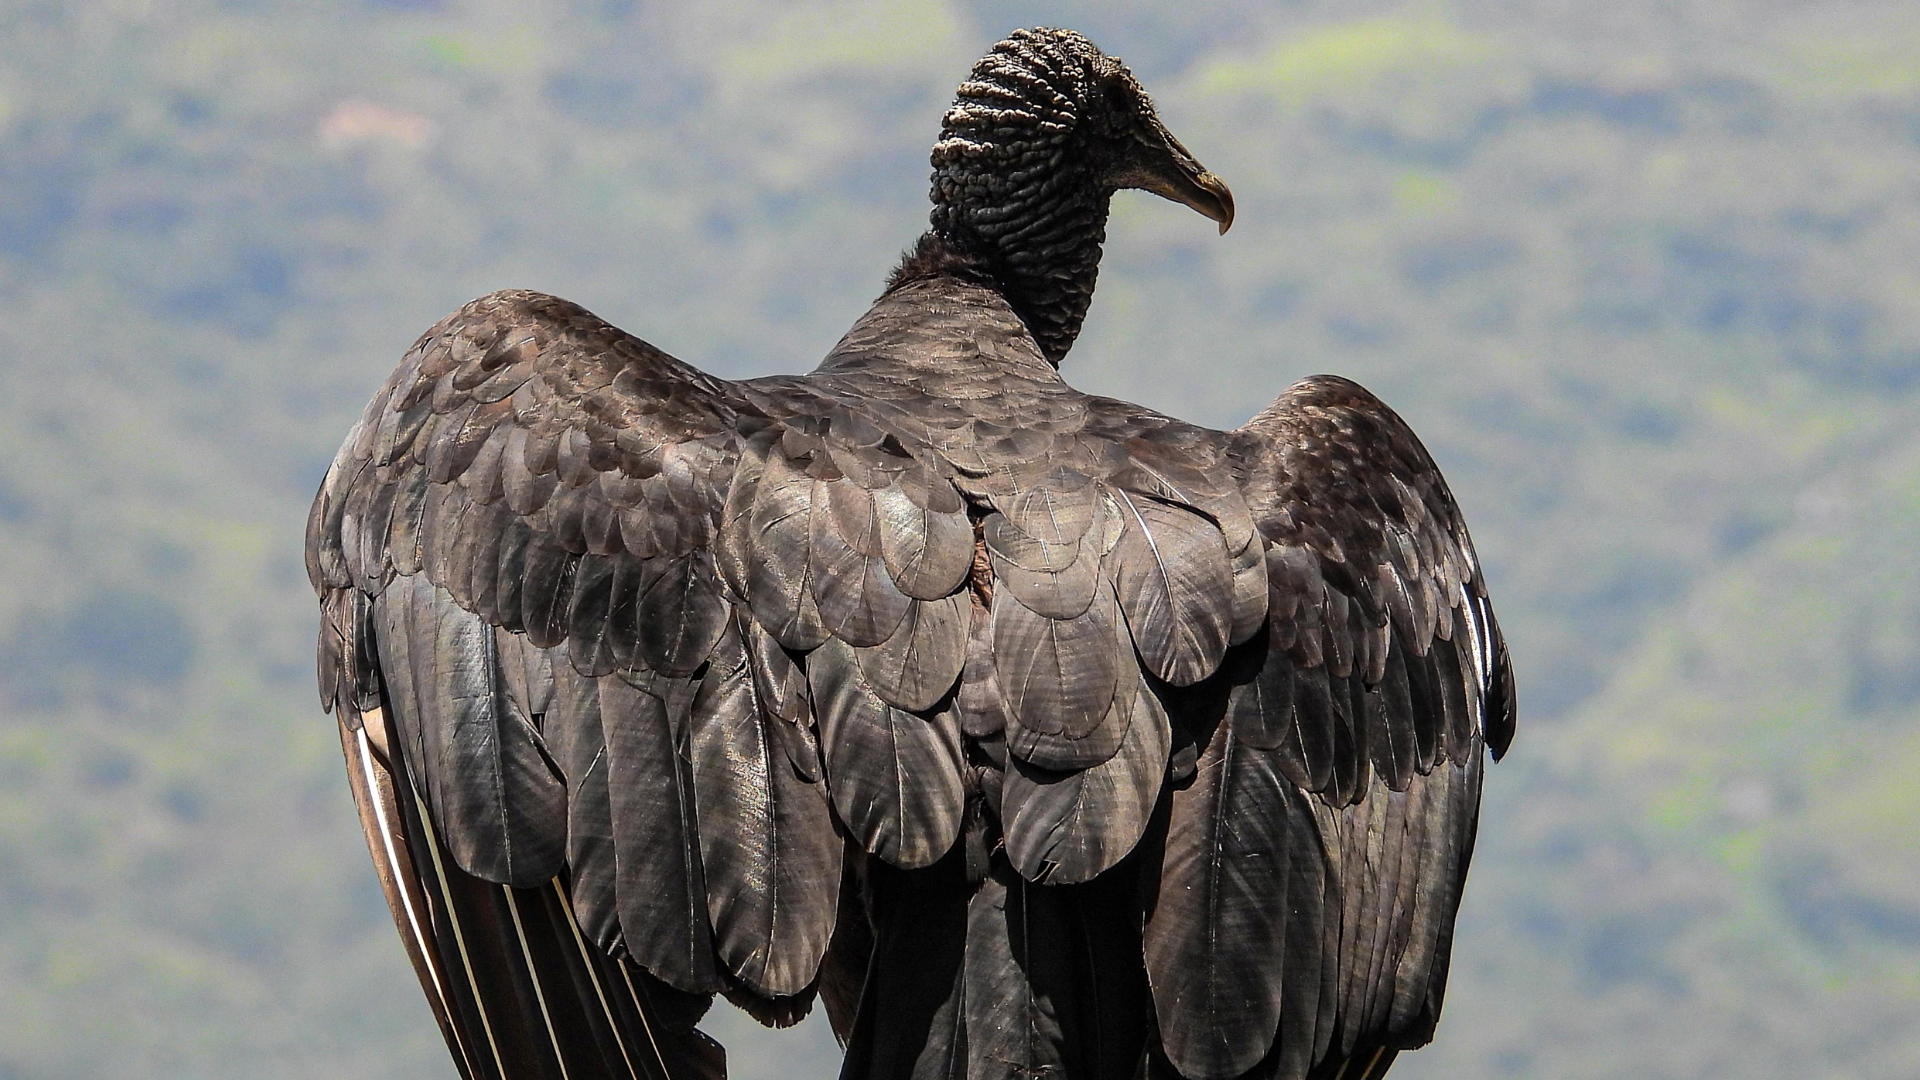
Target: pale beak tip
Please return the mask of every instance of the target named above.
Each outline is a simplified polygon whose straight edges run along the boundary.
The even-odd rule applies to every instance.
[[[1223,235],[1229,230],[1235,218],[1235,205],[1231,191],[1220,179],[1209,172],[1204,174],[1201,182],[1208,192],[1213,195],[1217,204],[1218,216],[1219,234]]]

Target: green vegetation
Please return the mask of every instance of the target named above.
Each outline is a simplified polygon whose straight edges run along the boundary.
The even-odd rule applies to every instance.
[[[1123,195],[1092,319],[1066,370],[1079,384],[1215,424],[1234,424],[1313,370],[1353,375],[1394,403],[1426,438],[1468,512],[1518,661],[1524,724],[1512,758],[1494,770],[1440,1043],[1397,1066],[1395,1077],[1907,1078],[1920,1060],[1920,210],[1920,11],[1907,4],[1626,0],[1615,5],[1223,2],[1197,15],[1178,5],[933,0],[675,5],[583,0],[544,9],[490,1],[35,3],[0,10],[0,653],[0,1077],[451,1076],[369,873],[310,674],[313,607],[298,554],[306,503],[340,436],[411,338],[468,297],[513,284],[565,294],[709,371],[734,376],[809,368],[865,306],[924,219],[926,151],[953,86],[986,44],[1021,22],[1076,25],[1133,62],[1185,144],[1235,187],[1241,218],[1224,240],[1175,206]],[[826,1037],[812,1020],[797,1032],[735,1043],[736,1076],[830,1075]]]
[[[1192,91],[1200,96],[1258,95],[1283,108],[1298,108],[1314,100],[1353,95],[1382,80],[1453,66],[1469,66],[1494,55],[1496,48],[1488,39],[1465,32],[1457,23],[1434,12],[1417,11],[1311,26],[1277,36],[1268,50],[1252,58],[1225,57],[1204,62],[1193,79]]]

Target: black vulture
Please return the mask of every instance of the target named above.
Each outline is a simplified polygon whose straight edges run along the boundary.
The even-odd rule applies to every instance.
[[[1323,375],[1300,381],[1238,430],[1214,431],[1068,386],[1058,371],[1091,302],[1111,197],[1142,188],[1230,225],[1232,196],[1167,130],[1129,69],[1073,31],[1016,31],[971,69],[933,149],[932,223],[868,310],[811,374],[731,382],[708,376],[560,298],[517,290],[481,297],[425,332],[347,437],[312,506],[307,567],[320,598],[319,689],[338,721],[361,819],[401,936],[462,1075],[473,1078],[723,1077],[723,1051],[694,1026],[719,992],[768,1024],[793,1023],[819,998],[846,1048],[843,1078],[1370,1078],[1434,1032],[1488,752],[1503,753],[1515,722],[1511,667],[1462,518],[1430,456],[1397,414],[1353,382]]]

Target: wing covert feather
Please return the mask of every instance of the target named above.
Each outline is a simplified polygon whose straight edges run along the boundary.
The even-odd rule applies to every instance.
[[[701,808],[699,835],[707,896],[719,957],[731,974],[756,992],[779,998],[797,995],[811,984],[832,933],[839,888],[842,845],[833,828],[824,785],[804,780],[789,765],[775,725],[788,725],[761,704],[736,622],[727,629],[693,704],[692,764],[697,806]]]
[[[607,752],[607,771],[617,879],[617,904],[626,947],[634,961],[679,990],[700,993],[719,989],[700,841],[689,745],[693,688],[687,681],[660,677],[643,691],[618,678],[597,679]]]
[[[409,744],[418,747],[444,838],[461,868],[485,880],[522,886],[538,885],[564,866],[566,807],[564,781],[554,773],[538,730],[508,692],[493,628],[457,606],[450,595],[420,578],[402,578],[390,585],[377,602],[383,608],[405,607],[404,615],[386,619],[406,636],[405,659],[412,677],[406,694],[396,702],[399,723]],[[403,660],[390,650],[384,664]]]
[[[1188,510],[1122,491],[1118,495],[1124,528],[1110,559],[1115,586],[1139,654],[1154,675],[1177,686],[1190,685],[1215,672],[1231,636],[1235,595],[1233,575],[1222,535],[1214,523]]]
[[[889,706],[865,680],[851,646],[831,638],[808,657],[807,672],[819,728],[829,791],[839,820],[864,849],[895,866],[908,869],[930,866],[950,849],[959,835],[964,803],[963,765],[957,716],[951,706],[925,715]]]
[[[1072,884],[1087,882],[1116,864],[1134,849],[1147,827],[1160,793],[1169,755],[1171,736],[1168,717],[1156,694],[1142,686],[1128,696],[1130,705],[1116,700],[1115,709],[1127,709],[1121,744],[1107,760],[1089,767],[1059,771],[1042,768],[1014,757],[1006,771],[999,813],[1004,824],[1007,855],[1016,870],[1035,883]]]
[[[1237,737],[1232,724],[1219,724],[1201,756],[1193,783],[1173,796],[1158,900],[1144,940],[1165,1053],[1180,1072],[1191,1077],[1234,1077],[1248,1071],[1266,1055],[1278,1029],[1286,983],[1288,895],[1294,885],[1293,860],[1318,860],[1320,844],[1308,798],[1281,773],[1274,752],[1255,749]]]

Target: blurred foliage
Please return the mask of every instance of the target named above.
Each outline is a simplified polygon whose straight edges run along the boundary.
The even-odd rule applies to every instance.
[[[1452,66],[1469,66],[1489,56],[1495,47],[1487,39],[1465,32],[1453,21],[1433,14],[1407,13],[1319,25],[1277,37],[1268,51],[1252,58],[1223,57],[1202,63],[1193,79],[1192,90],[1202,95],[1253,94],[1266,97],[1282,108],[1303,106],[1315,99],[1355,93],[1384,78]]]
[[[864,307],[925,220],[926,150],[967,63],[1012,25],[1072,24],[1133,62],[1181,139],[1236,189],[1240,221],[1224,240],[1180,208],[1135,194],[1117,199],[1100,296],[1066,373],[1079,384],[1213,424],[1237,424],[1298,376],[1325,369],[1357,377],[1404,411],[1446,469],[1470,518],[1519,664],[1524,728],[1511,759],[1495,769],[1440,1042],[1397,1067],[1395,1077],[1912,1077],[1920,1060],[1920,578],[1920,10],[1895,2],[1677,0],[1156,4],[1003,0],[638,2],[117,0],[81,5],[28,0],[0,11],[0,584],[0,1078],[451,1075],[368,871],[310,671],[313,608],[298,554],[306,503],[338,439],[411,337],[468,297],[512,284],[565,294],[702,367],[729,376],[808,369]],[[821,1024],[770,1037],[725,1013],[737,1077],[831,1073]]]

